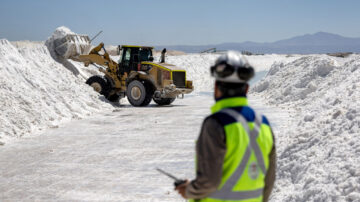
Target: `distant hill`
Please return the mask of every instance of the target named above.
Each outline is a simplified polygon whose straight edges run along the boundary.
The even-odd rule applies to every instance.
[[[255,53],[268,53],[291,54],[302,54],[323,53],[346,52],[353,52],[360,53],[360,38],[355,38],[345,37],[335,34],[323,32],[319,32],[314,34],[307,34],[302,36],[298,36],[291,38],[270,43],[261,43],[253,42],[249,41],[240,43],[226,43],[211,45],[194,46],[190,45],[166,46],[156,46],[156,49],[161,49],[165,47],[170,50],[176,50],[185,52],[190,53],[196,53],[211,48],[215,48],[218,50],[228,50],[249,51]]]

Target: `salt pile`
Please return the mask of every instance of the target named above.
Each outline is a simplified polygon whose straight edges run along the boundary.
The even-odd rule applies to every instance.
[[[167,56],[166,61],[167,63],[175,65],[186,70],[187,78],[188,80],[192,80],[195,88],[195,92],[211,91],[213,86],[213,80],[210,76],[210,66],[213,65],[215,60],[219,56],[216,54],[188,54],[190,55],[171,56]]]
[[[188,79],[192,80],[195,88],[195,93],[202,92],[208,92],[213,90],[214,81],[213,78],[210,78],[210,66],[214,65],[215,60],[219,57],[219,54],[187,54],[189,55],[169,56],[166,57],[166,62],[177,66],[185,69],[187,72]],[[256,72],[268,71],[274,62],[281,62],[285,64],[294,61],[300,57],[296,55],[292,56],[271,54],[273,55],[262,55],[246,56],[250,64],[252,64],[255,68]]]
[[[360,103],[360,55],[354,55],[345,59],[335,58],[328,56],[305,56],[288,64],[280,63],[273,64],[266,78],[253,87],[252,91],[261,95],[271,104],[275,104],[285,108],[292,108],[297,110],[294,119],[295,124],[287,131],[281,131],[277,134],[278,156],[278,167],[276,187],[271,200],[276,201],[360,201]]]
[[[55,127],[60,123],[67,120],[78,119],[88,115],[106,110],[111,109],[111,105],[101,100],[98,94],[94,92],[92,88],[85,84],[84,79],[76,76],[61,64],[56,62],[50,55],[48,49],[43,43],[29,42],[16,43],[15,46],[5,39],[0,39],[0,95],[1,101],[0,108],[1,112],[0,117],[0,142],[4,143],[27,134],[36,132],[47,127]]]

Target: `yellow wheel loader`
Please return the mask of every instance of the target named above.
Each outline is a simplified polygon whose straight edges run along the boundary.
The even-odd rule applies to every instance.
[[[183,98],[185,94],[191,93],[193,89],[192,81],[186,79],[186,71],[174,65],[165,63],[163,54],[161,63],[155,63],[153,56],[153,47],[143,46],[134,46],[126,45],[118,46],[118,52],[120,59],[118,63],[112,60],[106,51],[102,42],[87,54],[71,54],[75,52],[79,53],[70,48],[61,51],[61,55],[65,55],[69,58],[78,61],[83,62],[85,66],[92,64],[96,64],[104,67],[99,69],[105,76],[96,75],[89,78],[86,83],[94,88],[94,90],[105,96],[109,101],[116,102],[120,99],[126,96],[129,102],[134,106],[147,106],[152,100],[159,105],[169,105],[178,97]],[[73,47],[65,40],[64,44],[60,44],[61,47]],[[88,48],[83,45],[82,49]],[[103,54],[99,53],[103,49]]]

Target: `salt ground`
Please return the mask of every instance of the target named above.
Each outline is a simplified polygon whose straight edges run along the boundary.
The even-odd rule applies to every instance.
[[[67,61],[65,66],[54,60],[43,42],[10,42],[4,39],[0,43],[0,93],[1,97],[0,132],[0,142],[7,143],[0,147],[0,201],[36,200],[45,201],[182,201],[172,190],[172,181],[154,171],[155,167],[160,167],[181,177],[193,177],[194,142],[199,132],[202,119],[209,113],[209,108],[213,101],[211,93],[213,82],[209,76],[209,67],[218,55],[211,54],[195,54],[167,57],[167,61],[187,69],[189,79],[193,79],[196,90],[192,95],[186,96],[184,100],[176,100],[172,106],[160,107],[154,105],[144,108],[132,108],[125,99],[120,105],[111,105],[84,83],[87,77],[98,73],[95,67],[84,67],[80,63]],[[248,57],[249,61],[257,66],[258,74],[270,70],[265,78],[252,88],[250,94],[250,103],[269,117],[276,136],[278,159],[277,182],[270,200],[275,201],[360,201],[360,168],[359,121],[360,55],[353,55],[347,58],[336,58],[323,55],[299,56],[266,55]]]
[[[194,153],[195,141],[198,135],[203,118],[210,112],[209,108],[213,101],[212,95],[192,95],[183,100],[178,100],[174,105],[167,107],[159,107],[154,104],[144,108],[135,108],[125,104],[110,113],[94,116],[88,119],[75,121],[62,125],[56,129],[50,129],[40,136],[22,138],[21,140],[1,148],[0,159],[0,201],[7,201],[126,201],[183,201],[173,190],[173,181],[157,172],[154,168],[159,167],[180,177],[192,178],[194,174]],[[273,124],[277,133],[287,126],[288,120],[286,111],[279,109],[267,108],[263,106],[261,98],[254,97],[249,100],[262,112],[269,115],[270,120],[277,120]]]

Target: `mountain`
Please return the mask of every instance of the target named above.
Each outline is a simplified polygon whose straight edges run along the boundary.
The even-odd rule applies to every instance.
[[[277,41],[278,42],[274,42],[274,44],[281,45],[325,45],[323,46],[332,45],[352,45],[354,42],[359,45],[360,43],[360,38],[350,38],[344,37],[340,35],[323,32],[317,32],[319,33],[312,34],[308,34],[301,36],[294,37],[289,39]]]
[[[255,53],[267,53],[290,54],[304,54],[323,53],[346,52],[360,52],[360,38],[356,38],[344,37],[340,35],[324,32],[318,32],[314,34],[306,34],[301,36],[297,36],[292,38],[281,40],[270,43],[260,43],[248,41],[240,43],[225,43],[213,45],[203,45],[199,46],[193,45],[165,46],[156,46],[156,49],[161,49],[165,47],[172,50],[177,50],[186,52],[191,53],[200,52],[211,48],[215,48],[218,50],[228,50],[249,51]]]

